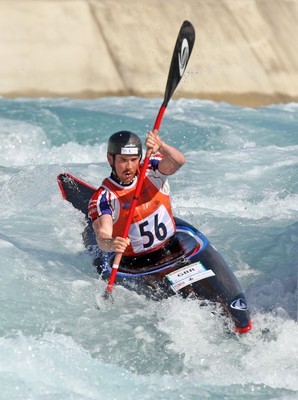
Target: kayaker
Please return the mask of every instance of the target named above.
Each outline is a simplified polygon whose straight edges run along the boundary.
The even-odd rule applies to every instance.
[[[158,130],[148,132],[145,144],[147,148],[153,150],[143,184],[130,229],[128,238],[121,238],[134,194],[140,169],[142,165],[141,161],[142,155],[142,143],[140,139],[135,133],[128,131],[120,131],[113,134],[109,139],[107,149],[107,159],[112,169],[111,175],[105,179],[90,200],[88,212],[96,235],[97,244],[102,251],[109,252],[123,253],[122,262],[143,258],[146,264],[151,263],[163,256],[179,250],[179,243],[174,235],[176,229],[170,202],[170,193],[168,181],[168,176],[174,174],[185,162],[185,157],[181,152],[160,139]]]

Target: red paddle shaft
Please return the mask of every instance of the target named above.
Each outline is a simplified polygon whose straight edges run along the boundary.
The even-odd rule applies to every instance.
[[[168,103],[184,73],[195,41],[195,29],[189,21],[184,21],[179,31],[174,50],[167,81],[164,100],[161,106],[155,122],[154,129],[159,129],[162,119]],[[142,187],[152,151],[151,149],[147,149],[146,155],[141,170],[130,209],[130,211],[127,219],[122,237],[127,238],[132,220]],[[105,292],[108,294],[112,291],[118,268],[121,261],[122,255],[121,253],[117,253],[115,257],[109,281]]]
[[[143,184],[146,171],[149,163],[152,150],[148,149],[139,175],[137,184],[133,198],[128,216],[122,237],[127,239],[132,220],[135,210],[139,197]],[[106,292],[111,292],[113,288],[118,268],[121,261],[122,255],[121,253],[117,253],[114,260],[111,273],[108,284],[106,288]],[[160,109],[157,117],[155,122],[154,129],[159,129],[166,108],[163,104]]]

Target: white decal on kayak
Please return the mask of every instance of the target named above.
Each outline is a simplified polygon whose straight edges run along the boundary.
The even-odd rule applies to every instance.
[[[239,310],[247,310],[247,305],[244,299],[243,298],[239,298],[235,300],[230,304],[231,308]]]
[[[180,78],[183,75],[186,67],[189,56],[189,47],[188,42],[186,38],[184,38],[182,42],[181,48],[181,52],[179,53],[178,54],[178,58],[179,68]]]
[[[191,264],[170,273],[166,277],[169,281],[173,290],[176,292],[188,285],[193,283],[211,276],[215,275],[212,270],[208,270],[199,262]]]

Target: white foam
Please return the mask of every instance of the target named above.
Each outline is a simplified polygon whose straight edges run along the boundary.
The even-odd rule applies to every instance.
[[[216,398],[253,395],[257,398],[278,397],[297,394],[297,327],[295,309],[297,295],[295,253],[297,242],[297,183],[296,104],[262,109],[251,109],[194,100],[180,100],[169,105],[160,134],[169,143],[178,147],[186,154],[187,162],[170,180],[175,215],[182,216],[201,230],[230,262],[243,286],[252,309],[253,331],[241,337],[227,334],[224,323],[231,324],[208,304],[202,307],[198,301],[189,301],[176,297],[160,302],[154,302],[135,292],[133,283],[128,289],[116,284],[113,291],[114,303],[102,299],[107,282],[100,280],[90,257],[84,254],[82,232],[85,226],[84,216],[63,199],[56,181],[58,173],[66,171],[97,187],[110,172],[106,159],[106,140],[108,131],[136,126],[143,132],[150,128],[160,104],[160,99],[111,98],[92,101],[52,100],[9,101],[11,120],[2,119],[0,126],[0,200],[1,300],[2,304],[0,378],[1,393],[6,398],[41,398],[81,400],[107,398],[123,399],[178,398]],[[110,116],[104,122],[107,131],[82,144],[87,133],[82,129],[63,136],[64,123],[61,117],[65,107],[74,119],[78,110],[94,111],[97,117],[90,120],[90,127],[96,131],[101,109]],[[37,101],[42,117],[55,127],[47,131],[46,124],[32,123]],[[24,102],[32,108],[29,116],[23,111],[23,120],[12,120]],[[56,126],[62,142],[56,140]],[[53,104],[61,108],[57,113]],[[288,280],[279,277],[288,274]]]
[[[0,139],[2,152],[0,165],[7,167],[14,166],[18,166],[63,163],[61,164],[78,163],[95,163],[106,159],[106,144],[88,145],[82,145],[71,141],[58,146],[52,146],[44,130],[40,127],[24,121],[15,121],[0,119]]]

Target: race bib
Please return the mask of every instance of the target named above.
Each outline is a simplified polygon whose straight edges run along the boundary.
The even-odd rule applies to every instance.
[[[156,247],[160,247],[162,244],[164,242],[175,233],[175,229],[171,218],[165,206],[161,205],[153,214],[151,214],[144,219],[132,224],[130,228],[129,235],[131,241],[131,245],[135,253],[139,253],[154,249]]]

